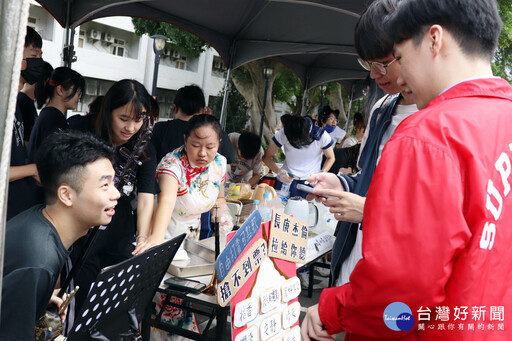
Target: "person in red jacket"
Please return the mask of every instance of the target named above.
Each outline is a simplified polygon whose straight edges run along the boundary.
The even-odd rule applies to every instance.
[[[394,55],[401,64],[400,84],[413,95],[420,111],[405,119],[385,146],[371,183],[364,209],[365,234],[362,247],[363,258],[358,262],[347,284],[323,290],[318,304],[309,308],[302,324],[301,332],[304,340],[334,340],[331,336],[345,330],[348,340],[392,339],[409,340],[512,340],[512,253],[509,249],[512,242],[512,118],[512,88],[505,80],[492,76],[491,61],[502,25],[495,0],[403,0],[394,15],[391,25],[395,43]],[[333,174],[323,173],[310,176],[308,182],[315,183],[315,195],[338,195],[342,189],[340,181]],[[339,213],[339,199],[321,199],[335,213]]]

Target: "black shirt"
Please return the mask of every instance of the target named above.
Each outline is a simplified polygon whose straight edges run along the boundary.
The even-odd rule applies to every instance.
[[[57,109],[53,107],[45,107],[40,113],[39,117],[36,120],[30,137],[28,151],[28,162],[33,164],[37,150],[40,146],[46,137],[52,133],[58,130],[64,130],[68,129],[68,126],[65,115]]]
[[[68,252],[63,245],[59,235],[54,227],[42,214],[43,205],[38,205],[20,214],[8,222],[6,226],[1,308],[0,341],[13,341],[34,340],[35,324],[45,311],[56,284],[61,269],[68,256]]]
[[[37,190],[35,180],[29,176],[15,181],[9,182],[7,209],[7,220],[38,203],[38,198],[35,193]],[[27,150],[24,143],[24,124],[22,120],[21,109],[19,100],[18,100],[15,111],[13,132],[11,146],[11,155],[10,166],[22,166],[27,164]]]
[[[184,143],[184,136],[186,129],[188,126],[188,121],[177,119],[171,120],[156,123],[153,130],[153,134],[151,142],[156,149],[157,163],[168,153],[183,145]],[[236,152],[229,138],[228,134],[224,131],[222,131],[220,144],[218,153],[227,158],[227,164],[231,164],[235,160]]]
[[[38,117],[35,105],[33,101],[29,96],[22,92],[20,92],[17,97],[17,105],[20,109],[24,127],[24,135],[25,141],[28,141],[30,137],[32,129],[35,123],[36,118]]]
[[[84,132],[89,132],[93,133],[94,131],[93,124],[93,120],[92,116],[86,115],[85,116],[79,115],[73,115],[67,119],[68,124],[70,129],[79,131]]]

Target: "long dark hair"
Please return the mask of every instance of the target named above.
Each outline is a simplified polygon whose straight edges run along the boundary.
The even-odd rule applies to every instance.
[[[289,142],[294,148],[299,149],[312,143],[314,141],[310,136],[311,123],[304,117],[299,115],[294,115],[286,114],[280,117],[282,122],[285,135]]]
[[[127,104],[132,104],[135,115],[135,119],[143,119],[144,122],[140,130],[130,138],[125,147],[132,152],[140,136],[145,133],[147,129],[151,129],[155,119],[158,117],[158,103],[151,97],[146,89],[140,82],[130,79],[124,79],[115,83],[107,92],[102,100],[100,109],[94,121],[94,129],[96,136],[111,144],[114,144],[112,138],[112,111]],[[143,149],[143,159],[147,159],[150,155],[147,143],[140,145]]]
[[[52,71],[48,80],[40,90],[35,94],[36,96],[37,103],[45,103],[47,99],[51,99],[55,93],[55,88],[60,85],[66,90],[73,88],[72,93],[65,99],[70,99],[75,96],[77,92],[84,93],[85,85],[85,80],[81,74],[74,70],[70,68],[66,67],[58,67]]]

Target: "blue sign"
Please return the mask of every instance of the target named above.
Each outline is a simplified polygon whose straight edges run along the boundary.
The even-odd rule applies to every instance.
[[[259,231],[261,223],[261,216],[258,210],[252,212],[248,218],[239,229],[223,251],[216,260],[216,269],[218,278],[221,282],[228,273],[238,257],[245,248]]]

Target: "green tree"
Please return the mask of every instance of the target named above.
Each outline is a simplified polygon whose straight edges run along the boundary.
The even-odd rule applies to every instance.
[[[263,72],[263,68],[268,65],[273,66],[273,72],[268,81],[268,86],[264,117],[263,134],[263,144],[268,144],[272,137],[278,124],[277,118],[274,111],[274,100],[272,94],[273,85],[276,78],[280,71],[284,68],[283,64],[278,63],[274,61],[261,60],[257,60],[243,65],[233,71],[233,83],[241,94],[245,99],[250,113],[248,130],[253,132],[259,135],[265,85],[265,78]]]
[[[499,39],[498,49],[495,54],[495,59],[493,65],[493,71],[495,75],[505,78],[510,82],[512,81],[512,0],[498,0],[498,7],[503,23],[503,29]]]
[[[241,132],[245,127],[249,118],[248,113],[248,106],[245,99],[231,82],[230,87],[231,88],[230,93],[227,104],[226,113],[227,117],[225,130],[227,133],[236,132]],[[212,106],[212,110],[215,116],[220,119],[220,116],[224,94],[224,91],[221,91],[215,98]]]
[[[248,130],[258,134],[259,130],[265,86],[265,78],[263,74],[263,66],[270,65],[274,67],[274,71],[268,82],[267,102],[265,106],[263,137],[263,143],[268,143],[273,135],[275,130],[279,123],[274,111],[275,100],[285,102],[290,106],[293,113],[301,113],[304,93],[303,86],[295,73],[278,62],[266,60],[257,60],[244,65],[232,71],[232,80],[237,91],[231,91],[230,97],[235,96],[233,100],[228,99],[228,111],[227,130],[239,131],[244,127],[246,122],[249,121]],[[145,34],[151,35],[160,34],[169,38],[171,47],[184,55],[197,58],[209,45],[198,37],[186,31],[167,23],[138,18],[131,18],[138,36]],[[325,97],[326,103],[332,103],[333,108],[338,108],[345,115],[341,88],[337,82],[330,82]],[[309,91],[306,112],[310,114],[317,109],[320,101],[319,88]],[[214,111],[220,114],[220,108],[215,105]],[[244,98],[245,104],[241,99],[240,95]]]
[[[304,90],[301,82],[298,76],[292,70],[288,68],[284,68],[277,75],[274,82],[272,90],[272,95],[275,100],[286,103],[291,109],[292,113],[300,113],[301,111],[303,94]]]
[[[151,36],[157,34],[163,35],[169,38],[169,44],[173,50],[175,50],[186,56],[197,58],[210,46],[207,43],[198,37],[180,28],[164,22],[160,22],[152,20],[139,18],[132,18],[132,22],[134,26],[136,35],[140,36],[147,34]]]

